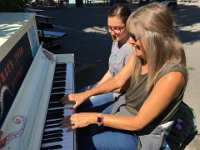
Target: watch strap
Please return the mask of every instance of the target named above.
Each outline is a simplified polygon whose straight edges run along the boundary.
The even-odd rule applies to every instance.
[[[103,114],[102,113],[98,113],[97,118],[97,125],[99,126],[103,125],[103,119],[104,121]]]

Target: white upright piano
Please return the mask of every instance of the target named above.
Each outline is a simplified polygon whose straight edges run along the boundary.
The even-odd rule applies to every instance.
[[[59,124],[64,116],[73,114],[75,111],[68,108],[72,106],[63,106],[59,101],[64,94],[74,93],[74,54],[54,54],[43,48],[39,43],[37,33],[37,28],[35,22],[35,14],[29,13],[1,13],[0,22],[0,83],[0,149],[7,150],[54,150],[52,149],[76,150],[76,136],[75,131],[68,131],[65,129],[60,128]]]

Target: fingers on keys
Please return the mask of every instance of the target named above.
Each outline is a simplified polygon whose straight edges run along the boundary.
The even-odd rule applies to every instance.
[[[64,117],[64,119],[60,122],[61,126],[61,128],[67,127],[72,125],[72,123],[70,119],[71,115]]]
[[[68,95],[64,95],[60,100],[60,101],[64,106],[67,100],[68,102]]]
[[[69,100],[68,95],[66,95],[62,97],[60,101],[63,105],[67,105],[71,106],[72,109],[72,106],[76,104],[76,102],[72,101]]]
[[[60,122],[61,126],[61,128],[65,128],[66,127],[67,128],[67,132],[71,131],[79,127],[76,127],[76,126],[71,118],[71,115],[64,117],[64,119]]]

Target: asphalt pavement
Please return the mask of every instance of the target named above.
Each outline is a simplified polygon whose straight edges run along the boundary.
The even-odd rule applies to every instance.
[[[66,32],[67,36],[55,42],[61,45],[61,47],[53,49],[54,53],[75,53],[76,88],[77,90],[87,85],[94,83],[99,80],[108,68],[108,58],[110,54],[111,40],[105,29],[107,12],[110,7],[109,5],[101,4],[93,4],[93,3],[89,6],[78,7],[72,6],[68,6],[64,8],[54,8],[50,7],[46,8],[41,8],[46,11],[39,13],[41,14],[53,17],[50,22],[54,24],[55,29]],[[190,105],[194,110],[196,114],[197,122],[197,126],[200,133],[200,88],[200,76],[199,78],[200,70],[200,2],[179,2],[177,10],[173,10],[176,22],[176,32],[183,44],[185,49],[187,61],[187,65],[189,72],[189,80],[187,88],[184,97],[184,101]],[[197,135],[193,140],[186,148],[186,150],[198,150],[200,146],[200,135]],[[128,4],[133,11],[137,8],[137,3]]]

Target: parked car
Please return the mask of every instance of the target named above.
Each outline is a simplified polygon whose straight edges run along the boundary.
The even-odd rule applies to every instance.
[[[161,3],[165,4],[167,6],[172,10],[174,10],[177,6],[177,0],[161,0]]]
[[[152,1],[146,0],[140,0],[138,4],[139,7],[143,5],[145,5],[152,2],[158,2],[162,3],[167,6],[172,10],[174,10],[177,6],[177,0],[150,0]]]

